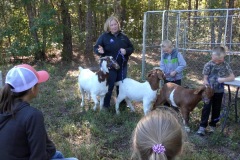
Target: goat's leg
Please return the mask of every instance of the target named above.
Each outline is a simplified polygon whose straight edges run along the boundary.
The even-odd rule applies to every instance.
[[[186,132],[190,132],[190,127],[188,126],[189,122],[189,112],[185,109],[181,109],[186,107],[182,107],[180,110],[183,117],[183,123],[185,127]]]
[[[115,107],[116,113],[116,114],[120,114],[119,107],[120,102],[122,102],[124,98],[119,92],[118,98],[117,96]]]
[[[164,92],[163,94],[161,91],[160,95],[158,95],[156,100],[154,104],[153,105],[152,109],[150,110],[155,110],[157,107],[158,106],[163,104],[167,102],[166,101],[165,97],[163,97]]]
[[[94,105],[93,109],[95,112],[99,103],[96,95],[92,94],[91,95],[91,96],[94,102]]]
[[[84,89],[80,86],[79,88],[81,93],[81,98],[82,98],[81,102],[80,106],[81,105],[82,108],[84,105],[84,101],[85,93]]]
[[[100,96],[100,110],[102,110],[104,102],[104,97],[106,96]]]
[[[135,112],[135,109],[131,102],[132,101],[128,98],[125,98],[125,100],[127,104],[130,108],[132,112]]]
[[[150,103],[148,99],[144,99],[143,102],[143,107],[144,115],[147,115],[149,113],[151,106],[151,101]]]

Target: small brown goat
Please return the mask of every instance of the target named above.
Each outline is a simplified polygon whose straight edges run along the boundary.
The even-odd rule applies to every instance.
[[[203,85],[196,89],[188,89],[173,83],[169,82],[169,83],[164,84],[160,91],[160,93],[157,97],[157,99],[154,105],[153,104],[153,109],[154,109],[158,106],[164,104],[162,103],[168,102],[171,106],[178,107],[179,107],[181,113],[183,117],[186,131],[189,132],[190,128],[188,127],[189,117],[190,112],[194,109],[199,102],[203,99],[204,103],[209,103],[210,100],[214,93],[213,89],[209,86],[205,86]]]

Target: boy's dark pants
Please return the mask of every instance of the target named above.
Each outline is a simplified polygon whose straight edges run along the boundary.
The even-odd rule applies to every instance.
[[[200,126],[206,128],[208,125],[208,121],[210,113],[211,112],[212,112],[210,124],[209,122],[209,126],[216,127],[216,124],[219,120],[220,113],[221,109],[223,94],[224,93],[214,93],[214,94],[210,102],[208,103],[210,104],[204,104],[202,111],[201,121]]]

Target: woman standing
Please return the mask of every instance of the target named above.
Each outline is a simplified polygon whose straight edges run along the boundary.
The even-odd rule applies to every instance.
[[[134,48],[128,37],[121,31],[120,24],[117,18],[113,16],[110,16],[106,21],[104,25],[104,31],[105,31],[98,39],[94,47],[94,49],[95,53],[101,57],[108,56],[112,56],[117,61],[120,66],[120,69],[118,70],[111,68],[109,71],[108,82],[109,86],[107,94],[105,95],[104,102],[104,109],[109,109],[111,97],[115,82],[120,81],[126,78],[127,74],[127,63],[130,55],[134,52]],[[118,86],[117,88],[117,95],[118,93]]]

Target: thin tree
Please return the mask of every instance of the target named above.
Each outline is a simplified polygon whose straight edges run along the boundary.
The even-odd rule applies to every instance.
[[[229,10],[228,14],[227,27],[226,43],[226,47],[227,45],[230,50],[231,47],[232,32],[231,30],[233,13],[233,10]],[[229,0],[228,8],[230,9],[234,8],[234,0]]]
[[[38,34],[38,30],[36,26],[35,28],[34,20],[36,16],[36,8],[34,8],[34,1],[28,0],[23,2],[25,2],[25,4],[26,12],[28,16],[29,24],[29,28],[30,34],[32,37],[34,41],[36,50],[35,51],[34,56],[36,61],[37,60],[45,60],[46,57],[45,52],[42,51],[40,43]]]
[[[92,7],[91,0],[86,0],[87,12],[86,19],[86,23],[85,21],[86,25],[85,24],[86,29],[85,27],[86,33],[86,39],[85,54],[92,54],[93,50],[93,39],[92,35],[93,31],[92,32],[93,20],[93,12]]]
[[[71,21],[69,12],[68,7],[65,1],[63,0],[61,0],[61,12],[63,28],[63,43],[62,56],[62,60],[65,61],[71,61],[73,56],[72,47],[72,40],[71,25]]]

